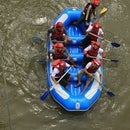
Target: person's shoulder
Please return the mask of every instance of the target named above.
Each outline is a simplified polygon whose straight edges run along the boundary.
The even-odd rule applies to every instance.
[[[49,50],[51,51],[47,51],[50,53],[54,53],[56,51],[53,49]]]
[[[87,46],[84,50],[88,50],[92,48],[90,47],[93,45],[91,45]]]
[[[57,67],[54,67],[53,72],[58,72],[59,71]]]
[[[100,46],[99,51],[103,51],[103,47],[102,49]]]
[[[67,33],[66,29],[64,28],[66,27],[63,27],[63,31]]]
[[[92,62],[89,62],[87,63],[85,68],[89,68],[90,67]]]
[[[49,33],[50,31],[50,33],[54,31],[54,27],[50,27],[48,30]]]

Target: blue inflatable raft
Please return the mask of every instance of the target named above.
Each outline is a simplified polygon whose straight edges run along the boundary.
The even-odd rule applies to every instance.
[[[72,68],[69,72],[72,76],[71,80],[70,78],[70,83],[67,91],[63,86],[59,85],[55,85],[51,78],[52,69],[51,62],[49,61],[47,61],[47,80],[49,88],[47,89],[50,89],[52,85],[53,87],[50,91],[51,94],[54,100],[64,108],[65,110],[70,111],[86,111],[91,108],[94,103],[99,99],[101,92],[102,88],[99,84],[99,75],[97,72],[95,75],[95,79],[92,80],[87,89],[81,96],[80,93],[82,90],[86,82],[87,78],[86,76],[84,77],[83,75],[82,80],[82,84],[81,86],[76,88],[74,87],[77,83],[77,74],[80,69],[82,69],[81,63],[83,56],[83,48],[82,50],[79,46],[80,41],[85,37],[84,32],[84,28],[85,30],[83,23],[79,25],[79,27],[72,24],[73,22],[78,20],[82,12],[82,10],[77,8],[67,8],[63,10],[60,15],[57,16],[52,23],[52,25],[57,23],[58,22],[63,22],[65,28],[69,36],[72,40],[72,42],[70,42],[68,48],[67,48],[72,58],[75,59],[77,65],[78,63],[79,67],[80,68]],[[48,52],[52,47],[52,43],[48,42],[47,47]],[[102,66],[101,69],[102,71]]]

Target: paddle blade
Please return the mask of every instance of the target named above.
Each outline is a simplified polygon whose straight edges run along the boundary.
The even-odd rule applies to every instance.
[[[113,92],[109,91],[107,91],[107,94],[112,97],[116,96],[115,95]]]
[[[112,42],[111,45],[115,47],[120,47],[120,44],[116,43],[117,42]]]
[[[101,15],[105,13],[105,11],[106,13],[108,9],[104,7],[100,12]]]
[[[37,41],[42,41],[42,39],[38,37],[32,37],[32,40]]]
[[[50,91],[48,90],[39,98],[43,101],[44,101],[50,93]]]
[[[41,63],[42,64],[46,63],[46,60],[36,60],[35,62]]]
[[[120,60],[117,60],[111,59],[111,62],[118,62]]]

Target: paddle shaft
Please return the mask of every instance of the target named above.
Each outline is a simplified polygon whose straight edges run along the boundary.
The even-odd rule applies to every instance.
[[[111,59],[105,58],[103,58],[101,59],[113,62],[118,62],[118,60]],[[88,57],[93,58],[98,58],[93,56],[88,55]]]
[[[104,7],[100,12],[100,13],[96,15],[96,18],[91,20],[92,22],[92,23],[102,15],[106,12],[107,12],[107,8]]]
[[[61,77],[58,81],[58,84],[62,78],[67,74],[72,67],[70,67]]]
[[[102,41],[103,39],[103,38],[93,33],[89,32],[88,33],[96,37],[101,39]],[[105,39],[104,38],[105,41],[109,42],[111,41],[109,41]]]
[[[101,86],[107,93],[110,97],[112,97],[116,95],[111,91],[110,91],[106,88],[105,87],[105,86],[98,81],[95,77],[93,77]]]
[[[59,83],[63,78],[69,71],[71,68],[71,66],[61,77],[57,82]],[[55,84],[51,86],[49,90],[51,91],[54,87]]]
[[[111,45],[115,47],[119,47],[121,45],[118,43],[109,41],[109,40],[104,39],[101,37],[97,35],[90,32],[87,32],[90,34],[96,37],[102,39],[100,40],[105,40],[106,42],[111,43]]]

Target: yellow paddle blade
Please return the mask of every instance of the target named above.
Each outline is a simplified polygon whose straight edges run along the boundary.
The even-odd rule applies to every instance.
[[[103,13],[107,12],[108,9],[104,7],[100,12],[100,14],[105,14]]]

